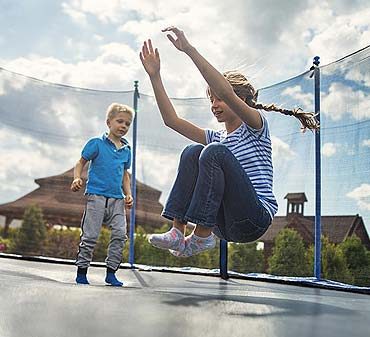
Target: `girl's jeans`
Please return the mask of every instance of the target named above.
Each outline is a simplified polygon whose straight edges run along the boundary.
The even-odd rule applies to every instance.
[[[268,212],[259,200],[251,181],[238,161],[225,145],[218,143],[212,143],[206,146],[200,144],[190,145],[185,148],[181,155],[177,176],[167,201],[162,215],[170,220],[177,219],[181,222],[190,222],[211,228],[216,235],[228,241],[237,242],[251,242],[257,240],[268,228],[271,222],[271,218]]]

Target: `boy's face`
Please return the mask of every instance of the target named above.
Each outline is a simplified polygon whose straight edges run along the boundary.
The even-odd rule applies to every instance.
[[[110,134],[114,135],[115,137],[120,138],[125,135],[126,135],[132,122],[132,118],[130,114],[126,112],[119,112],[116,116],[112,118],[107,120],[107,125],[110,131]]]

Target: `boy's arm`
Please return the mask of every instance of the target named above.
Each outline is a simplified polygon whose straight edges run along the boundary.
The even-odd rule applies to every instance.
[[[82,173],[82,171],[87,162],[87,160],[82,157],[81,157],[74,167],[74,179],[71,185],[71,190],[75,192],[79,190],[80,190],[83,185],[83,181],[81,177]]]
[[[123,178],[123,189],[125,196],[125,206],[128,208],[132,208],[133,204],[133,199],[131,189],[131,180],[128,172],[125,168]]]
[[[144,67],[150,78],[158,107],[165,125],[189,139],[202,144],[206,145],[206,138],[204,129],[201,128],[178,116],[167,94],[162,81],[160,73],[160,61],[159,54],[157,49],[154,50],[150,39],[148,43],[145,41],[140,54],[140,58]]]

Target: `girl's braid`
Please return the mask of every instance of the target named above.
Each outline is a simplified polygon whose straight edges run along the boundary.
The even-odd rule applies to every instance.
[[[257,103],[258,93],[250,83],[245,76],[238,72],[232,71],[228,71],[223,74],[232,86],[236,94],[241,98],[250,106],[256,109],[262,109],[266,111],[274,111],[279,112],[285,115],[293,116],[301,122],[303,132],[307,129],[314,130],[319,130],[319,123],[316,118],[316,114],[312,112],[304,112],[301,108],[293,109],[294,110],[280,108],[273,104],[268,105],[261,103]]]

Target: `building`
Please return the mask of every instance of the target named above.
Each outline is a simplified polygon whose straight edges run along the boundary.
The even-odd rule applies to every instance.
[[[84,188],[77,192],[71,192],[70,187],[73,177],[73,168],[61,174],[34,180],[40,186],[33,191],[12,202],[0,205],[0,215],[5,216],[5,233],[14,219],[22,219],[26,207],[32,204],[35,204],[42,208],[44,218],[49,225],[60,225],[70,227],[79,227],[85,204]],[[162,192],[138,181],[137,182],[136,219],[136,225],[143,225],[148,230],[159,227],[167,221],[160,215],[163,208],[159,201]],[[82,175],[85,181],[87,174],[87,167],[86,165]],[[131,214],[127,214],[128,224],[130,215]]]
[[[285,197],[287,200],[287,209],[286,216],[275,216],[270,227],[260,240],[264,243],[264,252],[266,260],[272,253],[275,238],[282,229],[289,228],[296,230],[301,235],[306,246],[308,246],[314,243],[315,229],[315,216],[304,216],[304,205],[307,200],[305,193],[288,193]],[[362,217],[357,214],[355,215],[331,216],[321,216],[321,229],[322,235],[326,236],[331,243],[338,244],[344,241],[349,237],[355,235],[359,237],[366,248],[370,251],[370,240],[364,223]]]

